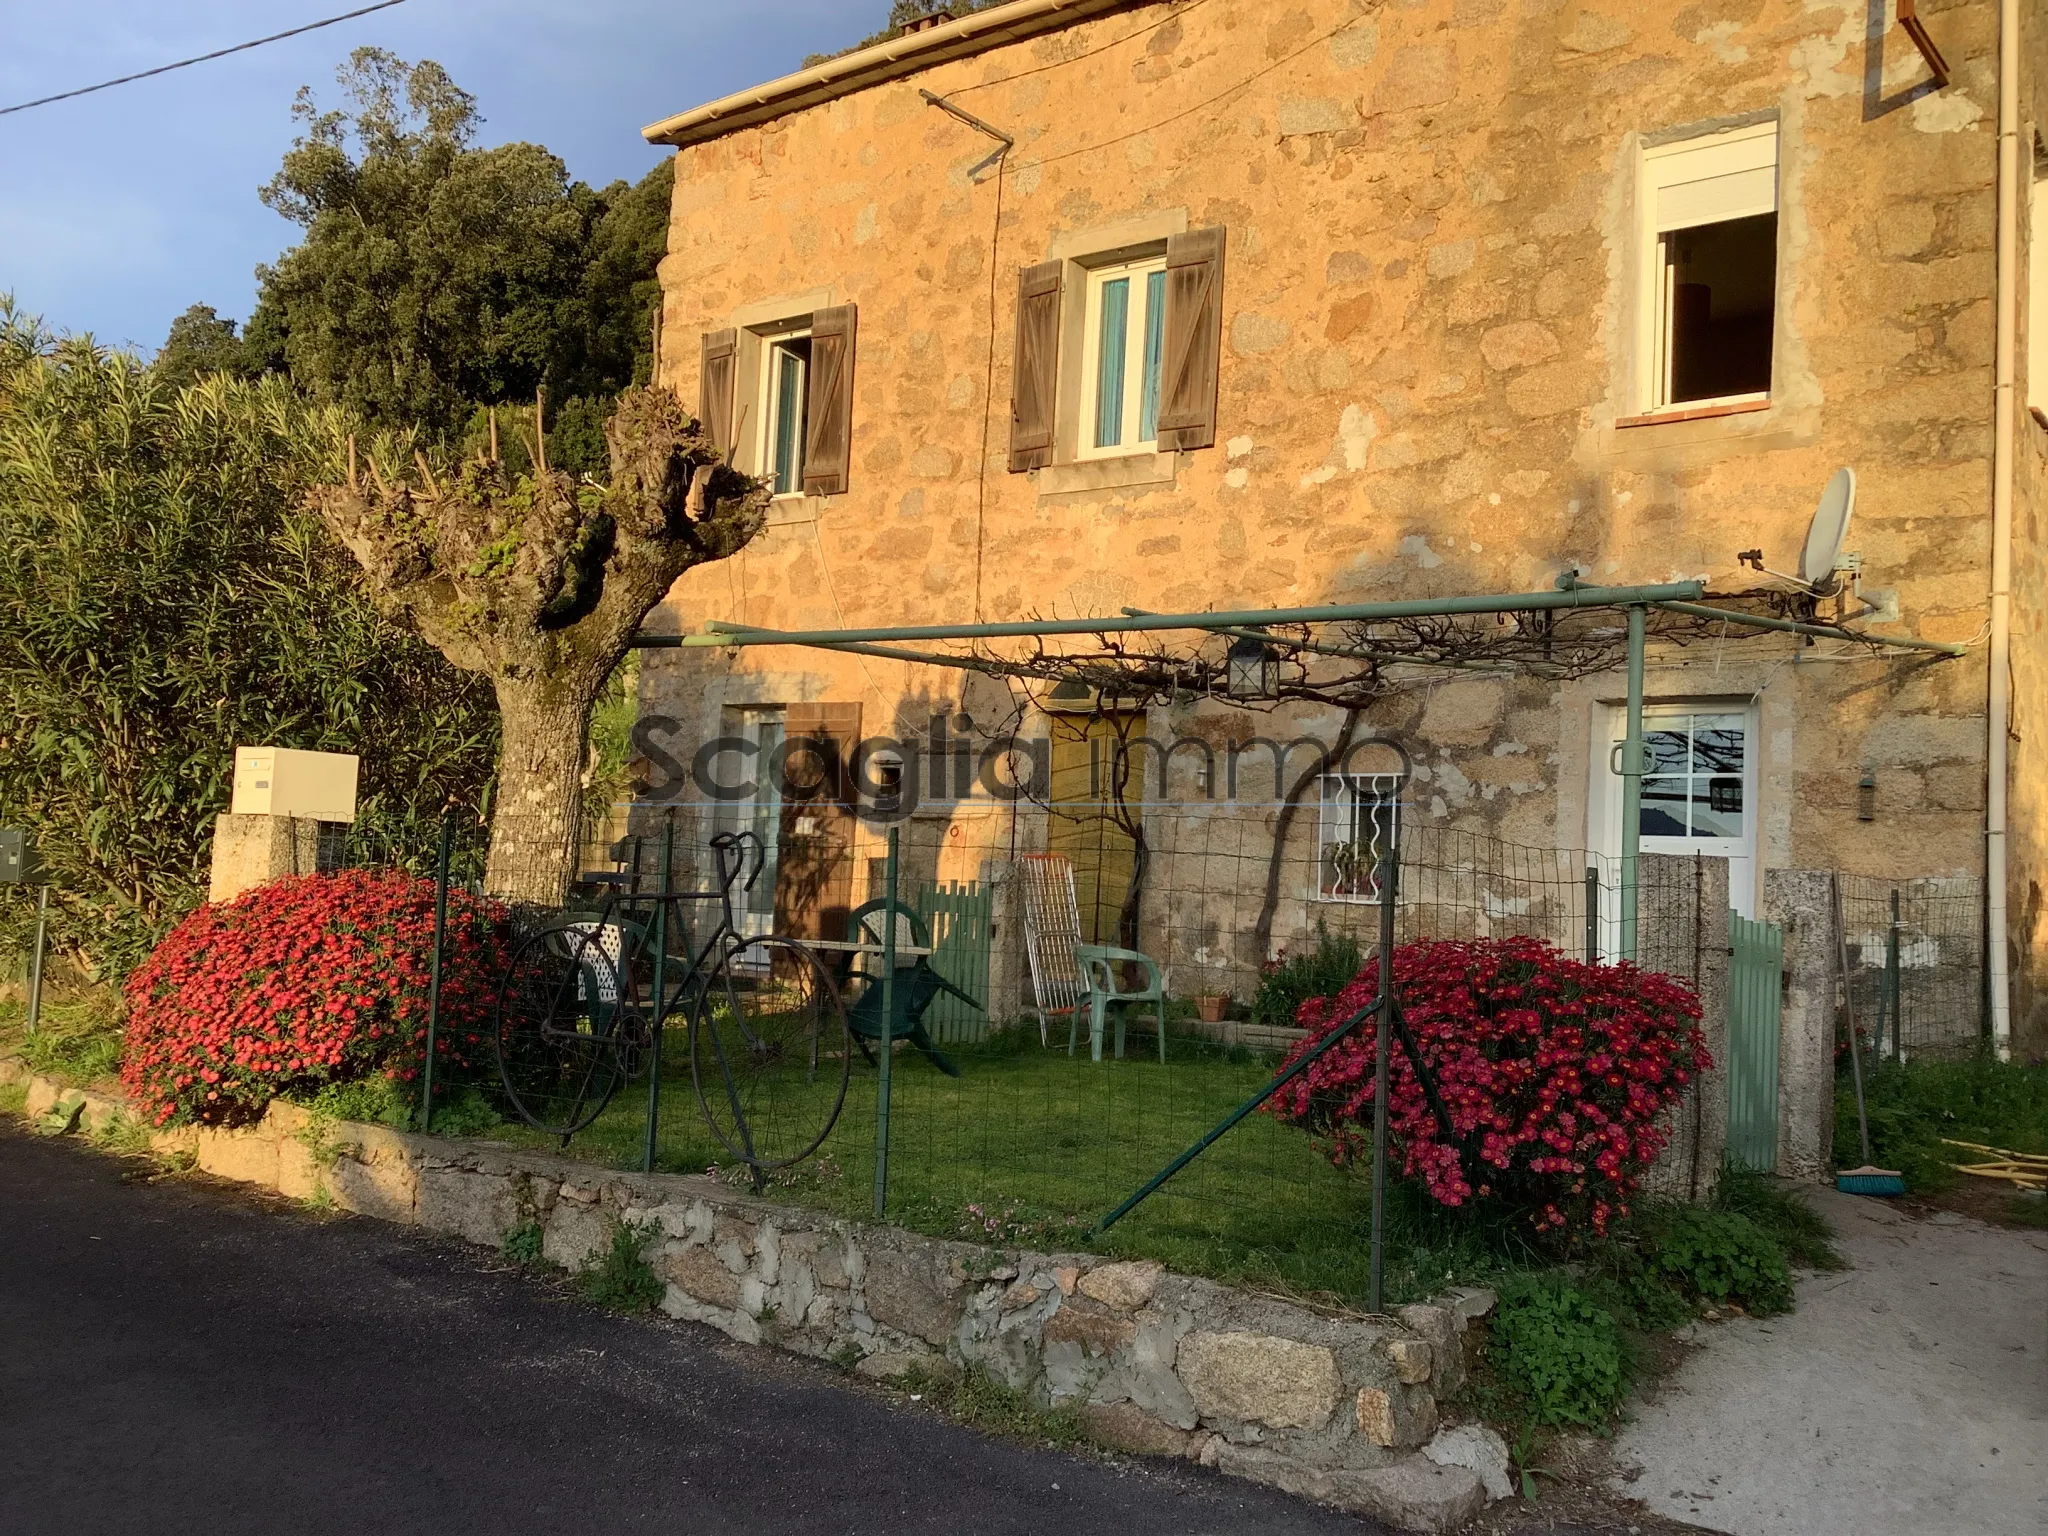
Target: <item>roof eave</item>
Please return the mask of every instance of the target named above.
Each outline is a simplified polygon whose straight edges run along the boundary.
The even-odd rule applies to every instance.
[[[953,60],[1076,24],[1093,16],[1157,0],[1015,0],[1006,4],[871,46],[649,125],[641,131],[647,142],[681,148],[799,111]]]

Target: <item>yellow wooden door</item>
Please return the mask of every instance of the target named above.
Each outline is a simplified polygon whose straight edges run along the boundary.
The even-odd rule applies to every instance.
[[[1143,759],[1129,754],[1129,744],[1143,738],[1146,723],[1141,713],[1051,716],[1049,851],[1067,855],[1073,866],[1082,937],[1086,942],[1117,945],[1120,914],[1134,874],[1135,841],[1129,827],[1137,825],[1143,789]]]

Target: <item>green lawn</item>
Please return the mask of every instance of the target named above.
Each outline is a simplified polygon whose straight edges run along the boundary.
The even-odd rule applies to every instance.
[[[1175,1039],[1162,1066],[1145,1036],[1134,1035],[1126,1060],[1097,1062],[1039,1046],[1035,1032],[1018,1030],[977,1045],[946,1045],[963,1076],[952,1080],[902,1046],[893,1067],[887,1219],[930,1234],[1045,1249],[1088,1249],[1149,1258],[1224,1280],[1362,1301],[1369,1269],[1369,1193],[1364,1180],[1331,1167],[1304,1136],[1261,1113],[1248,1117],[1158,1194],[1097,1241],[1089,1236],[1095,1222],[1269,1079],[1272,1056]],[[861,1218],[872,1217],[878,1073],[857,1059],[842,1114],[817,1156],[774,1178],[771,1195]],[[1400,1192],[1388,1260],[1389,1292],[1407,1298],[1487,1265],[1480,1244]],[[665,1065],[656,1166],[665,1171],[698,1172],[734,1161],[712,1137],[696,1101],[678,1034]],[[648,1098],[645,1080],[630,1086],[567,1149],[569,1155],[625,1169],[641,1166]],[[488,1135],[551,1149],[553,1138],[509,1126]]]

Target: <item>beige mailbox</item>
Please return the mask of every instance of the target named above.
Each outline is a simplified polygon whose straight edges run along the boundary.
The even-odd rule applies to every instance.
[[[355,818],[359,760],[356,756],[267,747],[237,747],[232,802],[232,815],[286,817],[334,823],[352,823]]]

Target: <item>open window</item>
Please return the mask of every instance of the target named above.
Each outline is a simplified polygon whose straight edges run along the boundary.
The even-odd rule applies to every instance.
[[[799,496],[803,494],[813,336],[808,325],[763,339],[756,418],[761,428],[756,460],[761,476],[770,480],[775,496]]]
[[[1380,900],[1380,876],[1384,854],[1393,844],[1398,832],[1397,813],[1398,776],[1375,774],[1331,773],[1322,776],[1318,857],[1318,899],[1330,901],[1369,903]]]
[[[698,413],[715,441],[736,467],[770,481],[776,497],[844,495],[850,479],[852,393],[857,317],[855,306],[844,304],[769,324],[713,332],[704,335]]]
[[[1646,148],[1641,158],[1642,262],[1639,323],[1640,409],[1651,414],[1760,403],[1770,398],[1776,313],[1778,127],[1773,121]]]
[[[1086,319],[1081,366],[1083,436],[1077,457],[1098,457],[1157,449],[1166,303],[1166,259],[1163,251],[1154,258],[1090,270],[1086,280]]]

